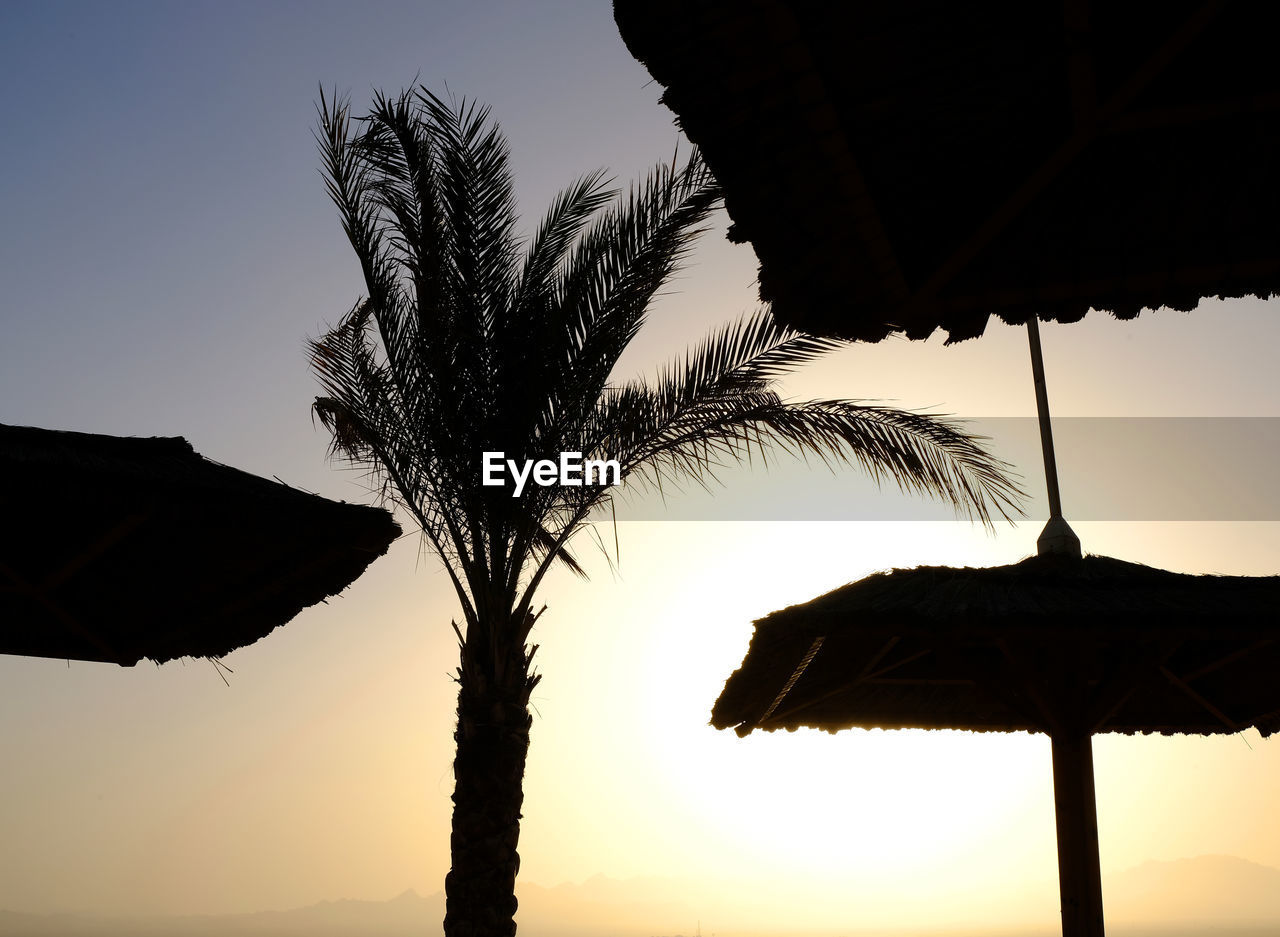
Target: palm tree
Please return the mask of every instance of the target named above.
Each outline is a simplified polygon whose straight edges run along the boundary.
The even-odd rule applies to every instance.
[[[367,117],[352,119],[347,101],[321,96],[317,134],[327,186],[362,268],[366,293],[330,332],[308,344],[323,392],[313,410],[332,437],[331,453],[371,470],[384,498],[410,513],[447,571],[460,603],[463,625],[452,623],[460,644],[451,872],[447,875],[445,933],[451,937],[514,935],[517,844],[530,725],[529,698],[540,677],[532,670],[535,593],[555,561],[581,574],[567,542],[616,491],[596,477],[579,486],[528,482],[516,498],[513,486],[482,485],[483,455],[497,452],[519,464],[580,452],[584,458],[615,461],[622,481],[706,480],[718,464],[772,448],[852,462],[909,490],[939,496],[984,522],[1013,506],[1020,493],[994,458],[957,426],[921,414],[839,400],[784,402],[773,389],[778,377],[840,345],[832,341],[789,332],[762,310],[715,333],[652,381],[613,379],[614,365],[644,322],[649,302],[674,271],[719,202],[720,190],[695,151],[684,165],[662,165],[620,199],[597,171],[561,192],[528,242],[519,239],[507,147],[485,108],[449,105],[424,89],[377,96]]]

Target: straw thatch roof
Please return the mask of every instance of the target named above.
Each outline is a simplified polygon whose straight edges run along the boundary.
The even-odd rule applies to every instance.
[[[920,567],[876,574],[803,604],[772,613],[757,622],[748,654],[715,704],[711,724],[745,735],[756,728],[913,728],[1051,732],[1060,728],[1096,732],[1224,733],[1254,726],[1265,736],[1280,729],[1280,577],[1182,575],[1105,557],[1046,555],[995,568]]]
[[[219,656],[256,641],[306,608],[342,591],[401,533],[389,513],[379,508],[335,502],[207,460],[182,438],[127,438],[0,425],[0,653],[133,664],[144,657],[161,662],[184,656]]]
[[[875,341],[894,328],[921,339],[941,326],[953,341],[981,334],[992,311],[1008,323],[1040,317],[1074,322],[1092,306],[1128,319],[1145,307],[1193,308],[1202,296],[1270,295],[1280,289],[1280,70],[1274,66],[1280,4],[1176,0],[1153,4],[956,3],[927,0],[833,3],[816,0],[615,0],[615,18],[625,43],[666,91],[662,97],[725,187],[732,239],[751,242],[761,263],[760,292],[780,319],[805,331]]]

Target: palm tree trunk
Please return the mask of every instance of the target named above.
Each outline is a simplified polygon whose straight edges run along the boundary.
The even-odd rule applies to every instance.
[[[515,881],[519,866],[517,847],[523,797],[523,780],[531,722],[528,704],[530,691],[538,679],[529,675],[529,659],[521,645],[500,656],[473,649],[470,637],[462,648],[459,678],[451,847],[452,867],[445,880],[446,908],[444,928],[445,937],[513,937],[516,931]]]

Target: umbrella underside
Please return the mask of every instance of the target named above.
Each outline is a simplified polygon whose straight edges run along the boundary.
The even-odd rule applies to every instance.
[[[913,728],[1064,733],[1120,732],[1217,734],[1256,726],[1264,736],[1280,728],[1280,577],[1184,576],[1096,556],[1077,560],[1048,556],[994,569],[923,568],[880,574],[760,620],[743,666],[731,676],[713,712],[712,724],[745,734],[756,728]],[[1059,578],[1073,565],[1090,573]]]

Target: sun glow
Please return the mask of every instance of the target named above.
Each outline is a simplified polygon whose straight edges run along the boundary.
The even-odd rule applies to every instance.
[[[953,732],[850,730],[833,735],[815,730],[758,732],[744,738],[706,726],[711,704],[736,662],[725,664],[727,642],[711,628],[689,629],[671,621],[647,642],[646,657],[654,668],[663,660],[667,676],[661,693],[648,700],[645,744],[651,756],[640,760],[650,768],[648,783],[682,824],[697,826],[736,850],[810,875],[834,870],[865,875],[892,867],[898,875],[952,862],[1017,826],[1024,809],[1033,815],[1048,792],[1048,746],[1044,739],[1023,735],[1008,736]],[[704,592],[671,598],[689,621],[713,622],[720,604]]]
[[[627,600],[614,603],[608,595],[624,583],[551,590],[542,703],[548,729],[573,715],[558,712],[556,699],[570,680],[580,696],[583,681],[597,680],[593,692],[611,711],[616,733],[592,740],[593,761],[614,762],[630,790],[644,792],[626,807],[637,828],[680,832],[648,840],[672,872],[704,872],[709,863],[734,874],[780,870],[810,879],[855,876],[863,880],[914,877],[962,864],[976,850],[1006,855],[1009,870],[1025,866],[1029,828],[1032,852],[1052,862],[1052,815],[1047,742],[1032,736],[915,731],[759,732],[745,738],[707,726],[713,701],[745,653],[753,618],[820,593],[877,567],[945,561],[947,553],[966,548],[972,558],[974,529],[962,524],[919,525],[904,532],[885,525],[702,525],[624,524],[619,533]],[[534,763],[558,757],[559,737],[544,740],[535,726]],[[760,552],[761,535],[790,557],[781,576],[777,557]],[[627,664],[600,670],[601,660]]]

